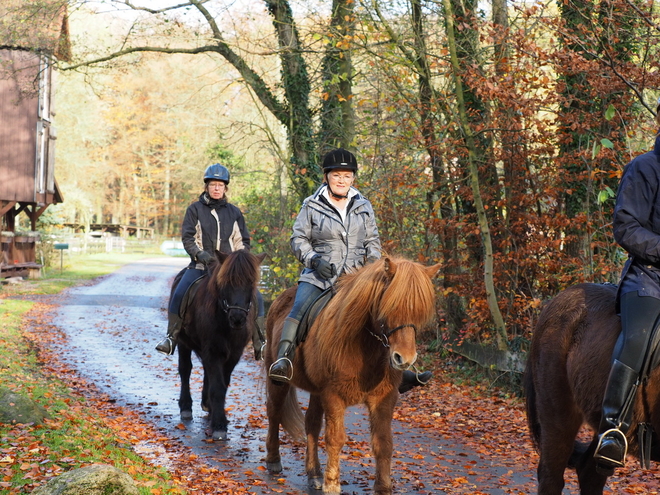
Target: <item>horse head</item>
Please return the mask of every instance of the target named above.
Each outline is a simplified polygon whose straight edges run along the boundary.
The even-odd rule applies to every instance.
[[[212,276],[217,294],[216,298],[220,308],[225,315],[231,329],[237,329],[244,328],[247,324],[249,311],[256,311],[255,304],[257,285],[259,281],[260,271],[259,266],[267,254],[253,255],[247,250],[241,249],[228,254],[217,251],[215,253],[218,262]]]
[[[435,315],[435,290],[432,281],[441,265],[437,264],[429,267],[425,267],[418,263],[403,259],[397,259],[388,256],[382,259],[382,267],[386,280],[386,287],[379,301],[378,314],[378,328],[374,334],[382,344],[389,348],[390,366],[397,370],[404,370],[413,365],[417,358],[416,343],[417,331],[427,325]]]

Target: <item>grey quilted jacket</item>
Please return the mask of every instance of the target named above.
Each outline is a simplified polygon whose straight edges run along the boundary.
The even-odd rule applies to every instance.
[[[299,282],[308,282],[322,289],[329,288],[341,274],[348,272],[363,266],[365,262],[381,258],[381,246],[374,213],[371,203],[355,189],[351,188],[350,199],[346,211],[346,220],[342,221],[340,214],[322,194],[328,186],[324,184],[311,196],[305,199],[293,227],[291,246],[295,255],[304,266]],[[315,254],[319,254],[325,259],[334,264],[336,268],[336,276],[329,280],[321,279],[311,267],[311,261]]]

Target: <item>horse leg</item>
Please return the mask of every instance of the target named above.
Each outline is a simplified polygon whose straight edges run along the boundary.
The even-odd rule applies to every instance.
[[[179,344],[178,349],[178,370],[181,382],[181,386],[179,402],[180,414],[181,420],[186,421],[192,420],[192,400],[190,392],[190,377],[192,368],[191,349],[182,344]]]
[[[225,402],[227,389],[225,383],[223,364],[218,362],[217,358],[215,359],[204,359],[205,376],[205,380],[208,379],[208,404],[210,407],[210,435],[213,440],[228,440],[227,432],[228,422],[225,411]]]
[[[202,410],[206,412],[210,412],[211,410],[208,391],[209,391],[209,383],[208,378],[206,372],[204,374],[204,382],[202,392]],[[227,362],[223,367],[223,382],[226,390],[228,389],[230,382],[231,374],[233,370],[238,362],[238,360],[232,360],[231,362]]]
[[[576,409],[570,396],[563,400],[557,398],[566,395],[563,391],[560,396],[548,393],[548,400],[539,400],[537,409],[538,413],[538,419],[541,429],[539,445],[539,452],[540,456],[537,470],[538,482],[538,495],[561,495],[564,487],[564,474],[574,449],[576,438],[582,423],[582,416]]]
[[[207,374],[205,368],[203,371],[203,383],[201,403],[201,407],[203,411],[208,413],[210,410],[210,406],[209,402],[208,393],[209,387]]]
[[[576,463],[576,472],[577,472],[581,495],[602,495],[608,476],[600,473],[596,468],[597,463],[593,456],[597,445],[597,438],[594,438],[588,448],[580,457]]]
[[[327,458],[323,488],[323,493],[338,494],[341,492],[340,481],[340,453],[346,441],[344,418],[346,407],[343,402],[339,397],[333,395],[323,397],[323,408],[325,413],[326,421],[325,437]]]
[[[308,487],[319,491],[322,487],[322,479],[323,475],[318,454],[318,442],[322,426],[323,412],[322,404],[319,396],[315,394],[311,394],[307,411],[305,415],[305,428],[307,436],[306,461],[306,469],[308,480]]]
[[[370,419],[371,445],[376,464],[376,472],[374,484],[374,493],[377,495],[392,495],[391,466],[393,449],[392,430],[392,420],[394,408],[399,395],[393,391],[384,397],[368,397],[366,402],[369,412]]]
[[[283,405],[290,388],[290,384],[281,383],[275,384],[270,380],[266,380],[267,384],[267,405],[268,428],[266,440],[266,464],[269,472],[276,474],[282,472],[281,456],[280,458],[279,430],[282,420],[282,415]]]

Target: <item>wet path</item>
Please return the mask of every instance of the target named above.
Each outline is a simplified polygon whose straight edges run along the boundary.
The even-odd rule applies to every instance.
[[[227,399],[230,420],[229,441],[222,443],[205,442],[205,415],[199,407],[201,396],[201,369],[196,361],[191,384],[194,403],[193,420],[182,425],[177,405],[179,386],[175,357],[164,357],[153,348],[166,332],[166,310],[170,284],[174,276],[188,261],[182,258],[155,258],[133,263],[102,279],[95,285],[79,287],[69,290],[55,301],[59,306],[54,316],[54,323],[67,333],[69,340],[63,354],[68,365],[122,405],[137,409],[163,431],[192,448],[202,462],[232,473],[237,479],[250,484],[254,493],[321,493],[307,490],[304,472],[304,448],[299,444],[291,444],[285,437],[282,449],[283,474],[272,478],[264,469],[266,424],[265,407],[265,389],[260,366],[247,351],[235,370]],[[411,427],[403,421],[394,421],[395,456],[393,462],[393,477],[396,493],[436,494],[441,493],[485,493],[490,494],[533,493],[532,473],[502,459],[495,463],[484,453],[477,453],[431,430]],[[368,423],[361,408],[354,407],[347,412],[346,423],[349,441],[343,452],[342,465],[343,493],[352,494],[370,493],[374,464],[369,456]],[[144,448],[159,449],[154,444]]]

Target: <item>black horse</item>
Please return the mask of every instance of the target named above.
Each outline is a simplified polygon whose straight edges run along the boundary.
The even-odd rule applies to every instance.
[[[209,267],[209,274],[201,280],[185,312],[178,345],[179,362],[178,369],[181,380],[179,407],[182,420],[192,420],[192,401],[189,382],[192,368],[191,352],[195,352],[201,360],[204,370],[204,378],[202,394],[202,409],[209,412],[210,422],[209,435],[215,440],[226,440],[228,422],[225,411],[225,398],[231,375],[242,354],[250,336],[249,325],[255,324],[251,311],[256,311],[256,293],[260,272],[259,266],[266,254],[256,256],[245,250],[238,250],[228,255],[216,251],[216,260]],[[173,294],[183,272],[175,278],[172,289]]]

